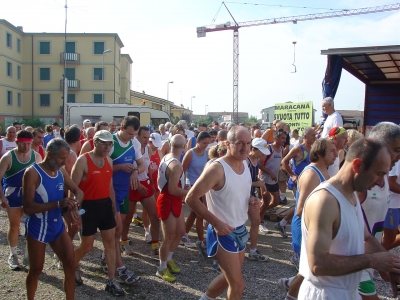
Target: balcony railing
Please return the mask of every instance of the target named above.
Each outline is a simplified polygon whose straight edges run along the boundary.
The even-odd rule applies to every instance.
[[[80,88],[80,80],[67,80],[67,86],[69,90],[79,90]],[[60,80],[60,90],[63,90],[63,80]]]
[[[80,54],[78,53],[68,53],[64,52],[60,54],[60,63],[64,63],[64,59],[67,63],[80,63]]]

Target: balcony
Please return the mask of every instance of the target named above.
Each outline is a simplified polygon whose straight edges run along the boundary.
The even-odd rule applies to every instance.
[[[80,80],[67,80],[67,84],[68,90],[79,90],[80,88]],[[60,89],[62,92],[63,88],[63,80],[60,80]]]
[[[78,53],[70,53],[62,52],[64,53],[60,53],[60,63],[64,64],[64,60],[65,60],[67,64],[79,64],[80,62],[80,54]]]

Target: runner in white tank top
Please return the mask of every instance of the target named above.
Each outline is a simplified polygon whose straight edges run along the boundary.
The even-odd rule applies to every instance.
[[[8,151],[13,149],[16,148],[16,144],[15,140],[16,136],[16,128],[13,126],[9,126],[6,130],[6,135],[4,138],[0,139],[0,158]]]
[[[339,299],[350,300],[361,299],[357,289],[361,278],[361,271],[368,268],[372,268],[388,275],[397,294],[397,285],[400,280],[398,275],[388,274],[389,271],[400,274],[400,258],[384,249],[375,238],[371,236],[365,226],[359,200],[354,191],[364,192],[377,185],[383,185],[385,175],[389,172],[391,164],[390,154],[386,146],[375,140],[369,139],[359,139],[351,145],[344,164],[336,176],[323,183],[313,191],[305,203],[302,218],[302,241],[299,273],[305,278],[300,288],[298,299]]]

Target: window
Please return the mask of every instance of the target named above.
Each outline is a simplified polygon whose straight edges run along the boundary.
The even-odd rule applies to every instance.
[[[12,77],[12,64],[11,62],[7,62],[7,76]]]
[[[75,68],[66,68],[66,70],[65,75],[68,80],[73,80],[77,79],[75,77]]]
[[[76,94],[68,94],[67,97],[67,103],[75,103],[76,101]]]
[[[50,94],[40,94],[39,97],[39,106],[42,107],[49,107],[50,105]]]
[[[17,40],[17,52],[19,52],[20,54],[21,50],[21,41],[18,37]]]
[[[74,53],[76,52],[75,47],[75,42],[66,42],[66,53]]]
[[[17,79],[20,80],[21,80],[21,66],[17,66]]]
[[[102,94],[93,94],[93,102],[96,103],[103,103]]]
[[[12,105],[13,100],[12,98],[13,94],[12,96],[12,91],[7,91],[7,105]]]
[[[50,68],[39,68],[39,80],[43,80],[42,81],[46,80],[50,80]]]
[[[50,54],[50,42],[40,42],[39,49],[39,53],[42,54]]]
[[[20,108],[22,104],[22,100],[21,93],[18,93],[17,96],[17,104]]]
[[[101,68],[93,68],[93,72],[94,76],[93,75],[93,80],[103,80],[103,69]]]
[[[6,43],[7,47],[12,48],[12,35],[10,33],[6,33]]]
[[[97,54],[103,54],[104,50],[104,42],[94,42],[94,52],[92,53]]]

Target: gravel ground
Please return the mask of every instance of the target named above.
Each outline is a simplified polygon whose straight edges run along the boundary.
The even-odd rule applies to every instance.
[[[216,275],[211,266],[211,260],[206,260],[194,249],[190,249],[180,246],[174,255],[174,260],[181,269],[181,274],[177,275],[177,280],[173,283],[166,283],[154,275],[159,262],[149,258],[150,246],[144,242],[144,228],[131,225],[129,237],[134,243],[135,255],[130,257],[123,256],[124,263],[142,277],[141,282],[134,286],[122,285],[127,295],[118,299],[155,299],[159,300],[170,299],[198,299],[206,290],[209,283]],[[270,262],[254,262],[246,259],[243,267],[246,289],[242,299],[284,299],[285,293],[280,290],[276,283],[279,278],[292,276],[296,274],[296,270],[289,260],[292,253],[290,244],[291,238],[284,239],[273,228],[274,223],[268,222],[269,234],[259,234],[259,250],[270,257]],[[8,225],[6,213],[3,209],[0,213],[0,255],[0,299],[26,299],[25,285],[26,269],[19,271],[10,271],[7,264],[9,252],[6,235]],[[106,277],[98,263],[102,248],[101,240],[96,236],[95,244],[92,252],[86,255],[80,265],[84,285],[76,288],[75,299],[116,299],[104,291]],[[64,299],[62,284],[63,272],[56,268],[52,250],[48,246],[44,269],[39,281],[36,299]],[[378,289],[381,299],[390,299],[390,286],[382,282],[377,282]],[[21,236],[19,240],[20,262],[24,249],[24,240]],[[193,229],[190,234],[193,242],[195,239],[195,232]],[[188,216],[188,208],[184,206],[185,215]],[[21,223],[21,234],[25,231]],[[286,228],[290,234],[290,224]],[[78,245],[77,238],[73,244]],[[225,299],[225,294],[219,299]]]

